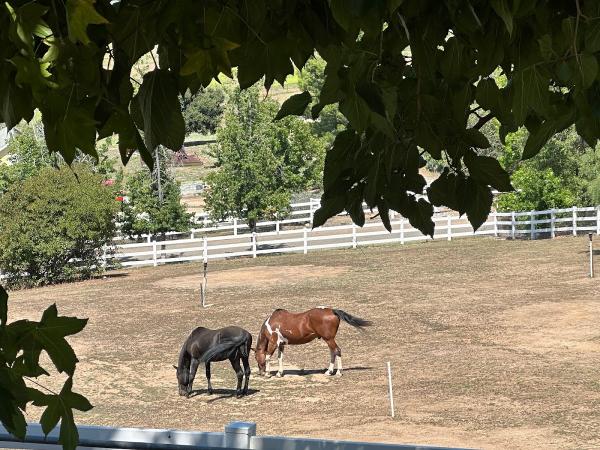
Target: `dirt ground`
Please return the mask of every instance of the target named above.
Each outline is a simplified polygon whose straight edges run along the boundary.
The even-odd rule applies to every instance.
[[[89,317],[88,327],[71,341],[80,359],[74,388],[87,396],[96,408],[76,418],[84,424],[220,431],[232,420],[256,421],[259,434],[268,434],[487,448],[600,448],[600,278],[587,278],[587,243],[582,237],[539,241],[509,241],[480,238],[437,242],[224,261],[209,263],[207,310],[199,307],[200,264],[173,265],[114,273],[104,279],[15,292],[10,295],[9,318],[39,318],[44,307],[55,301],[61,314]],[[189,400],[178,396],[174,368],[182,341],[195,326],[219,327],[238,324],[256,335],[262,322],[275,307],[299,311],[320,305],[329,305],[375,322],[373,327],[362,333],[343,323],[338,333],[346,370],[343,377],[326,378],[321,372],[328,364],[329,352],[322,341],[286,349],[284,379],[251,377],[251,395],[240,400],[231,397],[236,378],[228,363],[213,364],[214,396],[207,395],[204,374],[200,369],[195,388],[201,391]],[[389,418],[385,361],[392,361],[397,418]],[[32,408],[27,419],[36,420],[38,414]]]

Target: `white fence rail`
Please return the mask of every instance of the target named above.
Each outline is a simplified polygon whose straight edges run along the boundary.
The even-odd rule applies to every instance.
[[[100,427],[82,425],[78,426],[79,438],[78,449],[117,449],[178,450],[220,450],[225,449],[284,450],[453,450],[446,447],[435,447],[420,445],[405,445],[295,438],[256,435],[256,424],[251,422],[233,422],[225,427],[224,433],[214,432],[196,432],[175,430]],[[57,444],[59,431],[57,427],[45,437],[39,424],[31,423],[28,427],[25,441],[18,441],[0,425],[0,448],[48,449],[57,450],[63,448]]]
[[[310,230],[308,226],[298,229],[282,230],[277,226],[275,231],[246,234],[236,233],[218,236],[197,236],[187,239],[156,241],[117,245],[106,249],[105,261],[108,265],[139,266],[180,262],[229,258],[246,256],[255,258],[260,255],[296,252],[306,253],[315,250],[337,248],[354,248],[367,245],[414,242],[430,239],[409,224],[408,220],[401,218],[392,221],[391,234],[378,222],[367,223],[362,229],[353,224],[345,225],[325,226]],[[492,213],[480,228],[474,232],[466,217],[451,216],[434,218],[435,226],[434,239],[452,240],[456,238],[477,235],[485,235],[535,239],[542,237],[554,237],[560,234],[576,234],[586,232],[600,233],[600,208],[594,207],[574,208],[514,213]]]

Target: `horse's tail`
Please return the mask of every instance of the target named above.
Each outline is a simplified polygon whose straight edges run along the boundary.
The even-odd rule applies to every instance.
[[[248,333],[235,338],[230,338],[223,340],[216,345],[204,352],[204,353],[200,359],[203,362],[209,362],[219,355],[226,355],[225,358],[229,358],[239,347],[242,356],[248,357],[248,339],[250,339],[250,346],[251,344],[251,335]]]
[[[353,326],[362,330],[362,328],[368,326],[372,325],[372,322],[364,319],[353,316],[349,314],[342,310],[336,309],[332,309],[333,313],[341,320]]]

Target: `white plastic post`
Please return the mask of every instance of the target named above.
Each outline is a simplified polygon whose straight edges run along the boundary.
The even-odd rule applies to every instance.
[[[551,228],[551,238],[555,238],[555,221],[556,217],[555,216],[555,212],[553,208],[551,211],[551,220],[550,224]]]
[[[150,243],[151,241],[151,235],[149,234],[145,235],[147,236],[147,242]]]
[[[516,219],[514,210],[511,214],[511,237],[514,241],[515,238],[516,228]]]
[[[157,265],[157,245],[156,241],[152,241],[153,255],[153,266],[156,267]]]
[[[592,238],[592,234],[591,232],[588,234],[589,238],[589,258],[590,274],[590,278],[594,278],[593,259],[593,249]]]
[[[535,211],[531,209],[530,214],[530,236],[531,240],[534,240],[535,238],[535,232],[534,215]]]
[[[353,222],[352,227],[352,247],[354,250],[357,246],[356,226]]]
[[[494,232],[494,236],[497,237],[498,237],[498,226],[497,213],[493,213],[493,218]]]
[[[239,219],[235,218],[233,220],[233,227],[234,225],[233,232],[234,236],[237,236],[238,232],[238,220]]]
[[[447,220],[447,240],[450,241],[451,241],[452,237],[452,216],[448,215]]]
[[[404,228],[405,220],[403,217],[400,222],[400,236],[401,244],[405,244],[405,238],[404,233],[405,235]]]
[[[256,258],[257,256],[257,252],[256,254],[257,249],[256,236],[256,232],[252,232],[252,246],[253,258]]]
[[[280,231],[280,222],[278,218],[276,221],[276,234],[279,235]]]
[[[600,235],[600,206],[598,206],[596,212],[597,212],[596,221],[597,219],[596,230],[596,235]]]
[[[203,239],[203,262],[207,263],[208,261],[208,242],[206,236],[204,236]]]
[[[390,403],[391,417],[394,418],[395,416],[394,402],[393,395],[392,378],[391,369],[391,365],[389,361],[388,360],[387,365],[388,380],[389,396]]]
[[[303,230],[303,253],[306,254],[307,254],[308,248],[308,235],[307,237],[308,231],[308,227],[305,226]]]
[[[576,206],[573,206],[573,214],[572,212],[573,218],[573,227],[572,225],[573,232],[573,236],[576,236],[577,234],[577,210]]]

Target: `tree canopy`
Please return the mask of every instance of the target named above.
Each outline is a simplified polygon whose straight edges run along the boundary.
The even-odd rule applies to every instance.
[[[448,167],[429,188],[430,203],[444,205],[466,214],[476,228],[486,219],[492,201],[490,187],[505,191],[512,189],[507,175],[495,159],[478,154],[490,144],[479,129],[494,117],[499,121],[501,137],[523,125],[530,131],[522,157],[533,157],[550,136],[572,124],[591,147],[600,135],[600,90],[597,55],[600,50],[600,4],[594,0],[577,0],[570,2],[499,0],[357,0],[254,1],[251,9],[241,0],[183,1],[34,1],[25,3],[9,0],[0,9],[0,55],[5,62],[0,69],[0,119],[11,128],[21,120],[31,120],[35,108],[41,110],[48,150],[61,153],[67,162],[72,161],[77,149],[94,155],[94,140],[117,133],[123,163],[137,150],[149,166],[153,148],[160,144],[177,150],[182,145],[185,127],[177,95],[194,92],[236,67],[242,89],[262,79],[267,90],[276,81],[281,83],[316,52],[326,61],[325,80],[311,113],[315,118],[326,105],[336,103],[349,122],[326,157],[322,207],[315,216],[315,227],[345,208],[359,225],[364,221],[359,202],[378,208],[383,221],[389,228],[388,208],[399,211],[424,233],[433,234],[432,204],[413,195],[422,192],[426,182],[418,173],[420,152],[426,152]],[[131,69],[138,59],[155,49],[156,64],[135,90],[131,80]],[[312,97],[304,93],[281,112],[302,114]],[[499,75],[506,81],[500,85],[494,79]]]
[[[230,216],[249,219],[250,223],[282,217],[288,212],[292,194],[319,186],[325,148],[325,140],[311,133],[311,125],[298,117],[289,117],[273,122],[278,110],[277,102],[269,99],[261,101],[259,89],[255,86],[244,91],[234,88],[229,97],[222,127],[217,132],[217,144],[211,149],[218,169],[207,176],[209,188],[206,197],[206,206],[213,219],[222,220]]]

